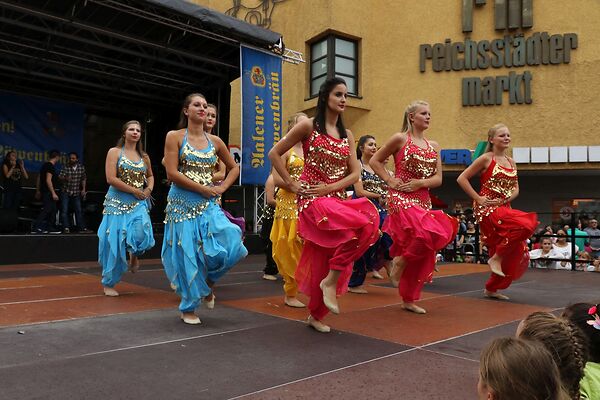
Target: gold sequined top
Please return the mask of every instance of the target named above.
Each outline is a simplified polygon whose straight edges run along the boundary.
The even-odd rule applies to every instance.
[[[388,187],[386,183],[376,174],[365,169],[365,168],[361,160],[361,180],[363,187],[363,189],[372,193],[378,194],[382,196],[382,200],[387,195],[388,191]],[[368,199],[375,205],[380,213],[386,211],[382,204],[384,204],[377,199],[372,198]],[[355,192],[353,197],[357,197]]]
[[[130,213],[139,206],[147,204],[145,201],[137,199],[133,194],[120,191],[111,185],[105,196],[103,214],[108,215],[120,215]],[[133,162],[126,157],[122,149],[117,162],[117,177],[126,184],[139,189],[143,188],[147,166],[142,158],[139,162]]]
[[[323,134],[313,130],[309,137],[303,141],[304,161],[304,168],[300,178],[301,185],[314,185],[322,183],[327,184],[334,183],[344,178],[348,173],[348,160],[350,153],[349,143],[347,138],[337,139],[327,134]],[[298,200],[299,212],[306,208],[316,198],[313,196],[298,196]],[[335,197],[343,200],[347,200],[347,194],[344,188],[334,192],[328,193],[325,197]]]
[[[298,219],[298,203],[296,194],[280,188],[275,196],[276,204],[274,218],[291,219]],[[297,180],[299,179],[303,171],[304,165],[304,158],[299,157],[292,149],[288,158],[286,167],[292,179]]]
[[[426,179],[434,175],[437,171],[437,165],[438,155],[436,151],[427,140],[426,147],[422,148],[413,143],[411,135],[407,133],[407,141],[403,148],[394,155],[395,167],[395,177],[403,182],[407,182],[413,179]],[[431,201],[428,188],[422,188],[413,192],[403,192],[395,189],[389,188],[388,195],[388,208],[391,213],[417,205],[427,210],[432,208]]]
[[[122,181],[128,185],[138,189],[142,189],[144,185],[146,172],[147,169],[143,158],[136,162],[129,160],[125,155],[123,150],[122,149],[117,165],[117,177]]]
[[[518,184],[518,179],[517,170],[513,168],[507,168],[499,165],[493,157],[491,162],[487,169],[481,175],[481,189],[479,195],[487,197],[491,199],[497,199],[506,200],[511,197]],[[510,207],[509,202],[500,206],[481,206],[474,202],[474,214],[480,223],[483,216],[488,216],[499,207],[503,206]]]
[[[191,146],[187,140],[187,134],[186,134],[179,153],[179,161],[178,170],[184,175],[195,182],[207,186],[212,184],[212,177],[218,162],[218,160],[211,142],[207,137],[208,144],[205,149],[199,150]]]
[[[217,161],[216,150],[207,135],[208,144],[206,148],[201,150],[193,148],[188,142],[187,130],[179,152],[179,161],[178,170],[187,177],[197,183],[208,186],[212,185],[212,177]],[[208,207],[216,201],[216,197],[210,198],[205,198],[199,193],[190,191],[173,184],[169,192],[167,199],[167,205],[165,211],[165,223],[178,223],[195,218],[202,214]]]

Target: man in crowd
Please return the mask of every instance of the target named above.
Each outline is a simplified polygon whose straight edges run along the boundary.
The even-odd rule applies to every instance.
[[[38,181],[38,186],[36,190],[36,197],[41,196],[43,206],[41,211],[34,223],[32,229],[32,233],[62,233],[56,226],[56,203],[59,199],[57,192],[56,194],[57,175],[55,166],[59,159],[60,155],[59,150],[51,150],[48,154],[48,161],[43,164],[40,170]]]
[[[63,229],[63,233],[68,233],[74,228],[70,225],[72,221],[69,217],[69,210],[71,207],[74,211],[76,220],[76,229],[80,232],[88,233],[90,232],[86,227],[82,211],[82,202],[85,198],[86,194],[86,174],[85,167],[79,162],[77,153],[71,152],[69,155],[69,160],[67,165],[63,167],[59,175],[62,185],[60,198],[61,204],[61,220]]]
[[[590,237],[589,241],[589,245],[591,248],[593,257],[596,258],[600,256],[600,229],[598,229],[598,223],[596,219],[589,219],[588,226],[584,230]]]

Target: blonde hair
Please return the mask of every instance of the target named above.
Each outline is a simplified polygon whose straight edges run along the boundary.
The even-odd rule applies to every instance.
[[[288,124],[286,133],[288,132],[297,124],[298,120],[301,116],[305,117],[309,118],[308,117],[305,113],[301,112],[298,112],[289,117],[287,124]]]
[[[557,365],[563,386],[568,391],[570,398],[575,400],[579,399],[579,382],[583,377],[586,360],[588,356],[586,340],[579,328],[566,319],[554,315],[548,312],[534,312],[524,319],[522,325],[522,329],[519,335],[520,338],[534,340],[540,342],[550,353]]]
[[[538,342],[508,337],[496,339],[489,343],[482,351],[480,358],[480,381],[492,390],[496,398],[501,399],[559,400],[564,400],[568,398],[561,386],[560,376],[556,365],[547,349]]]
[[[502,129],[503,128],[508,128],[505,124],[499,123],[490,128],[488,131],[488,141],[486,149],[486,152],[489,152],[493,150],[493,145],[491,142],[498,130]]]
[[[409,114],[414,113],[417,109],[418,107],[423,106],[430,106],[428,105],[430,104],[423,100],[415,100],[407,106],[404,112],[402,131],[402,132],[406,132],[411,131],[412,133],[412,124],[410,121]]]

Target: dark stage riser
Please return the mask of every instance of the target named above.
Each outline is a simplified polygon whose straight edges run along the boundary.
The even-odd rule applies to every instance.
[[[0,265],[36,263],[96,261],[98,254],[98,237],[94,234],[41,234],[39,235],[0,235]],[[244,242],[250,254],[259,254],[263,252],[263,246],[261,238],[255,234],[246,234]],[[160,258],[163,234],[155,234],[156,246],[139,258]]]

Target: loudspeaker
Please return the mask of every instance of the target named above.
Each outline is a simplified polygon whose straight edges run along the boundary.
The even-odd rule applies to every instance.
[[[18,219],[17,209],[0,209],[0,232],[5,233],[11,233],[17,231]]]

